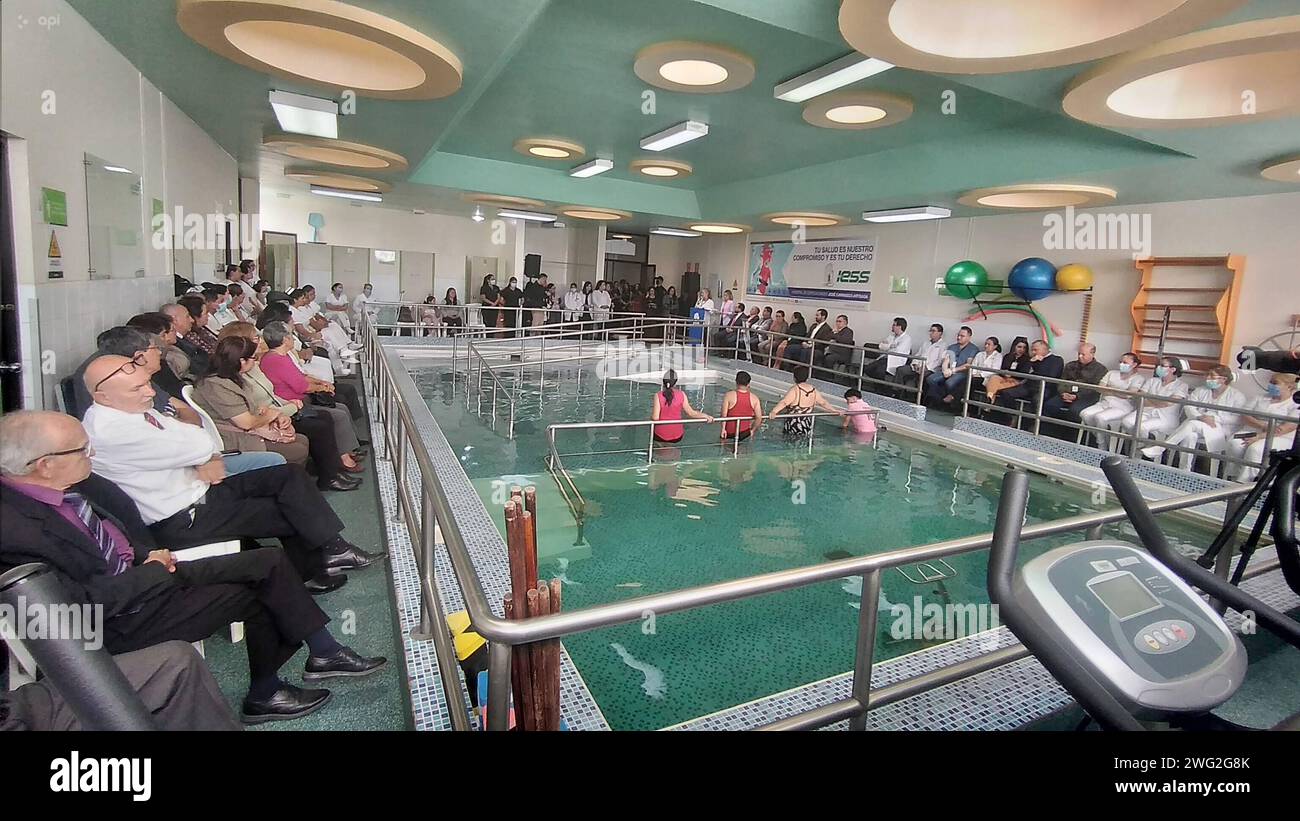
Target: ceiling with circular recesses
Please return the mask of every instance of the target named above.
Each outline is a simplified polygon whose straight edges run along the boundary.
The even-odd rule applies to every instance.
[[[772,223],[797,227],[801,225],[805,227],[826,227],[847,224],[850,220],[835,214],[816,212],[808,212],[792,211],[764,215],[763,219]]]
[[[821,95],[806,103],[802,112],[803,121],[821,128],[853,130],[862,130],[886,127],[902,122],[913,114],[913,104],[911,99],[901,95],[878,91],[862,91],[839,92]]]
[[[586,153],[582,145],[572,141],[558,138],[536,137],[518,139],[514,144],[514,150],[524,155],[536,158],[551,160],[569,160],[581,157]]]
[[[408,167],[407,159],[398,154],[373,146],[353,142],[295,134],[272,134],[263,138],[263,145],[276,152],[301,160],[339,166],[380,171],[405,171]]]
[[[1262,177],[1270,180],[1295,184],[1300,184],[1300,154],[1278,159],[1269,162],[1260,171]]]
[[[969,191],[959,197],[958,202],[963,205],[978,207],[1026,210],[1057,208],[1069,206],[1082,207],[1102,205],[1113,201],[1118,193],[1114,189],[1099,186],[1051,183],[1031,183],[983,188]]]
[[[690,175],[694,169],[690,163],[662,158],[640,158],[632,161],[629,165],[630,169],[646,176],[663,179],[681,179]]]
[[[537,199],[503,195],[464,193],[463,197],[466,201],[483,205],[511,208],[515,207],[534,208],[544,207],[546,203]]]
[[[177,0],[176,23],[192,39],[233,62],[279,77],[340,89],[351,89],[361,96],[390,99],[423,100],[446,97],[461,89],[463,67],[460,58],[439,41],[401,22],[354,5],[326,0]]]
[[[570,206],[560,209],[560,213],[571,218],[594,221],[616,221],[631,218],[631,213],[612,209],[587,207],[583,206]]]
[[[1075,118],[1098,125],[1137,128],[1178,128],[1261,121],[1300,115],[1300,16],[1253,21],[1206,30],[1161,42],[1106,60],[1072,80],[1061,103],[1065,111]]]
[[[939,73],[972,74],[1002,73],[1060,66],[1101,58],[1191,30],[1244,4],[1247,0],[844,0],[839,11],[839,29],[850,46],[865,54],[903,67]]]
[[[666,90],[691,93],[720,93],[738,90],[748,86],[755,78],[755,64],[751,58],[737,50],[715,44],[687,41],[669,41],[646,46],[637,53],[633,66],[636,76],[647,83]]]
[[[284,170],[284,177],[303,183],[331,188],[372,193],[384,193],[392,190],[392,185],[384,181],[360,176],[307,168],[291,167]]]

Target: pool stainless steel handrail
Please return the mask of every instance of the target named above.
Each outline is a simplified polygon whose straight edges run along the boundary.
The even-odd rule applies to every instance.
[[[433,522],[438,524],[474,629],[489,641],[489,730],[506,730],[512,646],[640,620],[647,610],[662,615],[786,590],[855,575],[864,577],[854,670],[853,701],[845,713],[854,729],[865,729],[866,714],[874,705],[870,684],[881,573],[888,568],[941,559],[990,547],[992,533],[973,536],[651,595],[525,620],[507,620],[494,614],[446,494],[438,480],[427,449],[411,417],[411,411],[383,360],[396,354],[380,350],[376,338],[365,350],[376,355],[366,362],[372,390],[377,394],[381,420],[398,450],[395,461],[399,486],[408,481],[404,470],[406,449],[413,453],[422,480],[422,507],[426,513],[419,526],[420,544],[432,544]],[[1126,518],[1122,510],[1078,515],[1025,528],[1021,537],[1026,541],[1058,534],[1091,529]],[[436,642],[446,635],[446,617],[434,603],[433,549],[420,550],[423,622]],[[1234,498],[1248,492],[1248,487],[1236,485],[1152,503],[1154,513],[1190,508]],[[456,663],[439,661],[452,713],[467,711],[458,679],[454,684]],[[945,680],[932,674],[926,682],[906,691],[911,694],[938,686]]]

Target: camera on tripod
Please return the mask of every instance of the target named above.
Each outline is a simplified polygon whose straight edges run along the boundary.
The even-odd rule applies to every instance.
[[[1257,347],[1247,346],[1237,355],[1237,360],[1242,369],[1250,371],[1263,369],[1279,373],[1300,374],[1300,349],[1289,351],[1268,351]],[[1300,390],[1291,396],[1294,402],[1300,406]]]

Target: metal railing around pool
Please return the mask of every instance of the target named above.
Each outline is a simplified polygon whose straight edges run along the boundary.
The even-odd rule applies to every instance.
[[[754,424],[748,431],[749,437],[735,435],[715,442],[684,445],[655,440],[654,429],[661,425],[684,425],[737,423],[737,430],[742,422],[754,423],[754,416],[738,417],[715,417],[711,419],[637,420],[602,422],[558,423],[549,425],[546,432],[548,448],[547,465],[570,509],[581,532],[585,519],[586,502],[571,475],[562,462],[563,457],[645,453],[648,465],[654,462],[654,445],[675,447],[712,448],[731,448],[733,456],[738,456],[741,439],[755,439],[762,432],[763,424]],[[555,437],[558,431],[637,428],[649,427],[649,440],[645,448],[559,454]],[[815,419],[830,416],[842,417],[862,415],[877,416],[879,412],[873,408],[855,411],[831,412],[822,411],[800,414],[784,414],[772,417],[763,417],[763,422],[802,418],[811,419],[807,435],[808,453],[813,451]],[[878,447],[880,429],[872,439],[873,449]],[[796,440],[805,438],[801,433]]]
[[[1027,656],[1023,646],[1007,647],[875,690],[870,687],[882,574],[886,569],[934,561],[990,547],[993,534],[989,533],[665,592],[526,620],[507,620],[494,614],[462,532],[418,424],[433,425],[431,412],[422,404],[410,405],[392,369],[401,359],[396,352],[384,350],[373,330],[366,327],[364,371],[368,392],[375,397],[384,436],[384,459],[392,462],[397,484],[397,519],[405,522],[421,572],[421,620],[414,637],[433,640],[453,729],[469,729],[468,713],[434,573],[435,535],[440,533],[474,630],[489,641],[488,730],[507,730],[512,647],[641,620],[645,612],[674,613],[783,591],[853,576],[864,577],[850,697],[766,726],[766,730],[812,729],[848,719],[852,730],[865,730],[869,710]],[[1023,528],[1024,541],[1081,531],[1095,538],[1103,525],[1126,519],[1123,510],[1077,515]],[[1229,500],[1250,491],[1239,485],[1152,503],[1152,512],[1163,513]],[[421,478],[418,521],[406,468],[409,451]],[[1246,577],[1272,570],[1277,565],[1260,563]],[[415,384],[403,373],[410,392]]]

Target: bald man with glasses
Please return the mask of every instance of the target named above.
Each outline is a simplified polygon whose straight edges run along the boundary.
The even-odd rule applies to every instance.
[[[296,718],[318,710],[330,697],[329,690],[299,688],[279,678],[279,669],[306,643],[310,652],[302,678],[311,681],[340,676],[367,676],[385,665],[384,657],[368,658],[337,642],[325,627],[329,620],[303,588],[284,551],[267,548],[179,563],[165,545],[182,548],[186,541],[156,526],[147,526],[133,500],[108,478],[91,473],[91,465],[100,458],[88,433],[71,416],[45,411],[20,411],[0,417],[0,508],[5,530],[0,546],[0,572],[32,561],[46,564],[55,572],[72,602],[102,607],[101,633],[106,650],[120,654],[168,641],[199,641],[236,621],[245,622],[251,686],[242,706],[246,724]],[[87,377],[108,386],[132,376],[123,372],[122,362],[93,363]],[[243,503],[255,508],[255,499]]]

